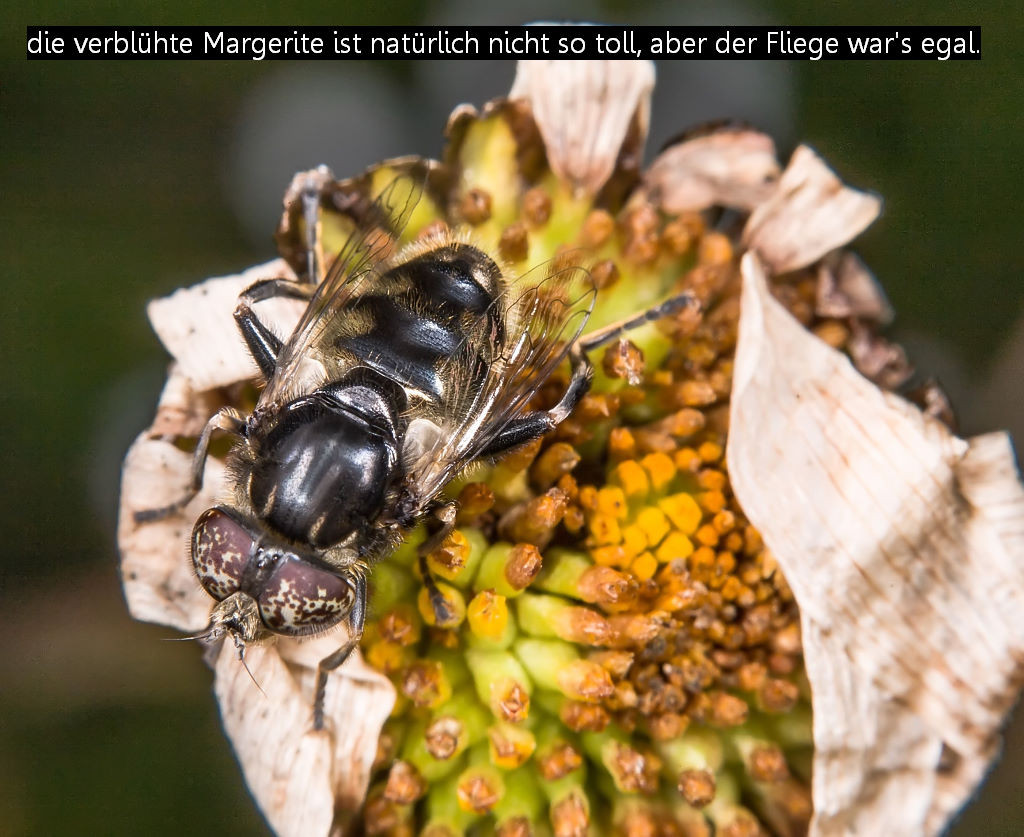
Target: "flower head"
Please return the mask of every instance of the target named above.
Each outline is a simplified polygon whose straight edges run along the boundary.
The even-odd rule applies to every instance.
[[[1004,436],[959,441],[942,423],[891,392],[910,375],[903,354],[878,334],[890,312],[870,273],[844,246],[879,214],[879,199],[843,186],[811,150],[801,146],[783,170],[769,138],[742,126],[722,125],[687,135],[640,171],[653,70],[644,62],[523,62],[509,98],[452,114],[443,162],[398,159],[341,182],[322,169],[299,175],[286,196],[278,261],[177,293],[150,306],[155,328],[175,359],[154,426],[135,444],[126,462],[120,534],[126,592],[134,615],[196,632],[208,623],[210,602],[191,579],[179,551],[194,517],[228,486],[222,463],[211,458],[201,494],[180,515],[140,527],[130,513],[169,502],[187,481],[189,458],[174,442],[197,434],[208,416],[224,403],[251,410],[255,367],[232,333],[236,295],[258,279],[302,276],[309,256],[301,200],[316,185],[321,261],[330,262],[371,200],[398,172],[429,172],[428,186],[403,235],[410,242],[453,231],[496,253],[505,270],[521,272],[584,253],[598,293],[588,332],[630,317],[674,292],[687,291],[700,303],[625,333],[597,353],[594,387],[556,431],[450,483],[445,492],[460,504],[456,530],[426,557],[445,607],[435,607],[416,566],[420,530],[370,571],[371,607],[361,654],[328,678],[326,734],[310,728],[316,664],[340,643],[335,636],[254,646],[245,655],[260,695],[228,646],[211,650],[224,721],[254,794],[272,827],[281,834],[326,834],[360,812],[368,833],[456,834],[483,825],[500,834],[582,834],[599,823],[626,834],[776,833],[937,830],[975,785],[992,751],[994,732],[1015,694],[1021,640],[1012,616],[1024,589],[1011,567],[1023,544],[1008,520],[1024,500]],[[533,397],[536,407],[552,407],[566,386],[558,371]],[[302,307],[276,300],[267,315],[286,334]],[[942,751],[956,754],[955,770],[935,779]]]

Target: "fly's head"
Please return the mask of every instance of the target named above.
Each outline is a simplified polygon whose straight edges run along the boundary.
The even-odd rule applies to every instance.
[[[197,577],[208,594],[216,600],[207,636],[212,639],[229,635],[237,644],[257,642],[270,636],[303,637],[323,632],[337,625],[349,615],[355,600],[355,569],[331,566],[314,551],[305,551],[280,543],[234,509],[220,506],[204,511],[194,527],[191,545],[192,560]]]

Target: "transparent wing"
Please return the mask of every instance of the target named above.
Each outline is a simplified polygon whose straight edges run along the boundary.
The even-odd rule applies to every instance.
[[[314,390],[327,381],[341,376],[340,358],[332,346],[333,326],[351,299],[373,284],[386,269],[401,236],[423,193],[425,175],[399,174],[366,207],[353,209],[356,228],[338,254],[289,339],[280,352],[274,374],[260,397],[263,403],[288,401]]]
[[[494,305],[502,309],[507,332],[501,350],[484,356],[468,340],[451,359],[448,378],[459,395],[448,416],[441,420],[435,433],[427,434],[414,450],[406,450],[407,490],[414,508],[421,511],[446,484],[477,458],[513,419],[526,413],[529,399],[557,369],[584,328],[594,303],[595,291],[589,272],[580,266],[558,267],[546,262],[510,284]]]

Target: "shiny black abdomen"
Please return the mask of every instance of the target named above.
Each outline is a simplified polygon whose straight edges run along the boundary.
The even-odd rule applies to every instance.
[[[468,244],[453,244],[412,259],[384,275],[378,289],[355,298],[349,303],[347,315],[360,324],[337,339],[336,348],[350,353],[378,373],[439,405],[446,401],[445,380],[440,367],[464,345],[468,332],[487,328],[492,343],[501,339],[501,317],[493,304],[498,267],[485,254]]]

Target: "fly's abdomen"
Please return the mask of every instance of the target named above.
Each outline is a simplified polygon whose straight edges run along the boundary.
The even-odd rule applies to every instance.
[[[496,301],[500,272],[496,264],[480,250],[468,244],[453,244],[412,259],[389,271],[374,291],[357,297],[349,303],[346,326],[336,341],[337,349],[350,353],[360,362],[441,408],[451,395],[444,371],[446,365],[457,355],[470,362],[462,366],[485,371],[486,359],[503,340],[503,312]],[[472,385],[474,381],[460,380],[460,385]]]
[[[441,321],[412,310],[407,298],[373,294],[362,297],[351,306],[351,311],[360,315],[369,328],[363,333],[339,338],[338,348],[350,352],[374,370],[406,387],[419,391],[432,400],[440,400],[443,396],[443,382],[439,374],[440,363],[456,351],[461,339],[455,323]]]

